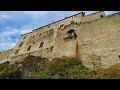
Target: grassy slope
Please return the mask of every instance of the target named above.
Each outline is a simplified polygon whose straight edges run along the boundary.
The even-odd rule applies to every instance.
[[[13,65],[12,66],[6,63],[7,64],[0,64],[0,78],[3,79],[117,79],[119,78],[120,80],[120,64],[118,64],[106,69],[100,69],[90,70],[82,65],[80,61],[81,60],[76,60],[75,58],[69,57],[65,57],[65,56],[61,58],[54,58],[50,63],[48,59],[39,57],[32,56],[28,56],[28,57],[24,59],[24,61],[20,63],[15,63],[17,64]],[[22,64],[22,66],[19,65]]]

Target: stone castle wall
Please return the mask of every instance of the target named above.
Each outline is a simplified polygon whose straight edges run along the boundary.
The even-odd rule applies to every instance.
[[[120,56],[119,58],[120,52],[120,45],[119,47],[120,41],[120,13],[109,16],[101,18],[101,19],[90,22],[82,23],[84,24],[79,25],[77,29],[79,29],[78,36],[78,41],[80,46],[79,47],[80,49],[81,59],[84,63],[87,66],[92,67],[94,63],[96,66],[107,67],[108,67],[117,63],[120,63]]]
[[[14,48],[10,50],[0,53],[0,63],[11,60],[13,62],[17,60],[21,60],[25,57],[29,55],[39,56],[51,59],[55,57],[70,56],[79,58],[83,63],[85,66],[90,67],[108,67],[114,64],[119,63],[120,59],[119,55],[120,55],[119,51],[120,49],[119,45],[120,41],[119,42],[120,37],[119,33],[120,27],[119,22],[120,24],[120,13],[108,16],[105,16],[105,12],[101,11],[85,16],[85,14],[84,13],[80,13],[69,17],[67,17],[61,20],[34,30],[32,32],[22,35],[21,36],[18,42]],[[65,26],[67,25],[66,29],[62,30],[60,29],[60,25],[61,25]],[[41,48],[40,46],[41,42],[44,42]],[[21,42],[23,42],[22,46],[20,46]],[[27,49],[31,46],[30,50]],[[72,24],[71,21],[75,21]],[[18,53],[15,52],[18,50]],[[9,56],[7,59],[7,55]]]

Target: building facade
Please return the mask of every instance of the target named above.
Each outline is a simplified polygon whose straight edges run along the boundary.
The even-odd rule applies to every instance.
[[[32,31],[32,32],[22,35],[21,36],[18,42],[14,48],[0,53],[0,63],[3,63],[7,61],[14,62],[21,60],[27,56],[30,55],[39,56],[47,58],[51,60],[53,59],[51,58],[66,56],[75,57],[82,61],[83,65],[90,68],[97,67],[101,67],[105,68],[120,62],[120,45],[119,47],[120,41],[120,13],[117,13],[112,15],[106,16],[104,12],[100,11],[89,15],[84,15],[86,14],[82,12],[69,17],[65,17],[64,19],[58,21],[42,27]]]

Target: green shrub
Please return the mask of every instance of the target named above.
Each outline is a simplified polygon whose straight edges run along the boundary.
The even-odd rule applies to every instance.
[[[76,59],[72,57],[68,57],[64,56],[60,58],[55,58],[51,61],[50,61],[46,58],[37,57],[33,56],[28,56],[21,62],[14,65],[9,65],[8,63],[2,64],[0,64],[0,78],[3,79],[120,79],[120,64],[117,64],[110,67],[111,68],[103,69],[99,68],[95,69],[89,69],[82,65],[81,61]],[[23,65],[21,67],[17,67],[21,64]]]

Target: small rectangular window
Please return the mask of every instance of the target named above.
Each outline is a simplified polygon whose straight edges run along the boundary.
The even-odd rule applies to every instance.
[[[16,50],[15,54],[19,54],[18,53],[20,49]]]
[[[120,59],[120,54],[119,57]]]
[[[41,42],[39,48],[43,47],[44,42]]]
[[[50,26],[47,27],[50,28]]]
[[[41,35],[42,34],[39,34],[39,38]]]
[[[72,21],[71,20],[70,24],[74,24],[76,22]]]
[[[24,35],[23,40],[26,39],[26,35],[25,37]]]
[[[27,50],[28,52],[31,48],[31,47],[30,45]]]
[[[64,26],[64,24],[62,24],[61,23],[60,28]]]
[[[23,43],[22,41],[19,46],[20,47],[22,47]]]
[[[35,37],[36,36],[33,36],[33,40]]]
[[[103,17],[103,15],[100,15],[100,17]]]

